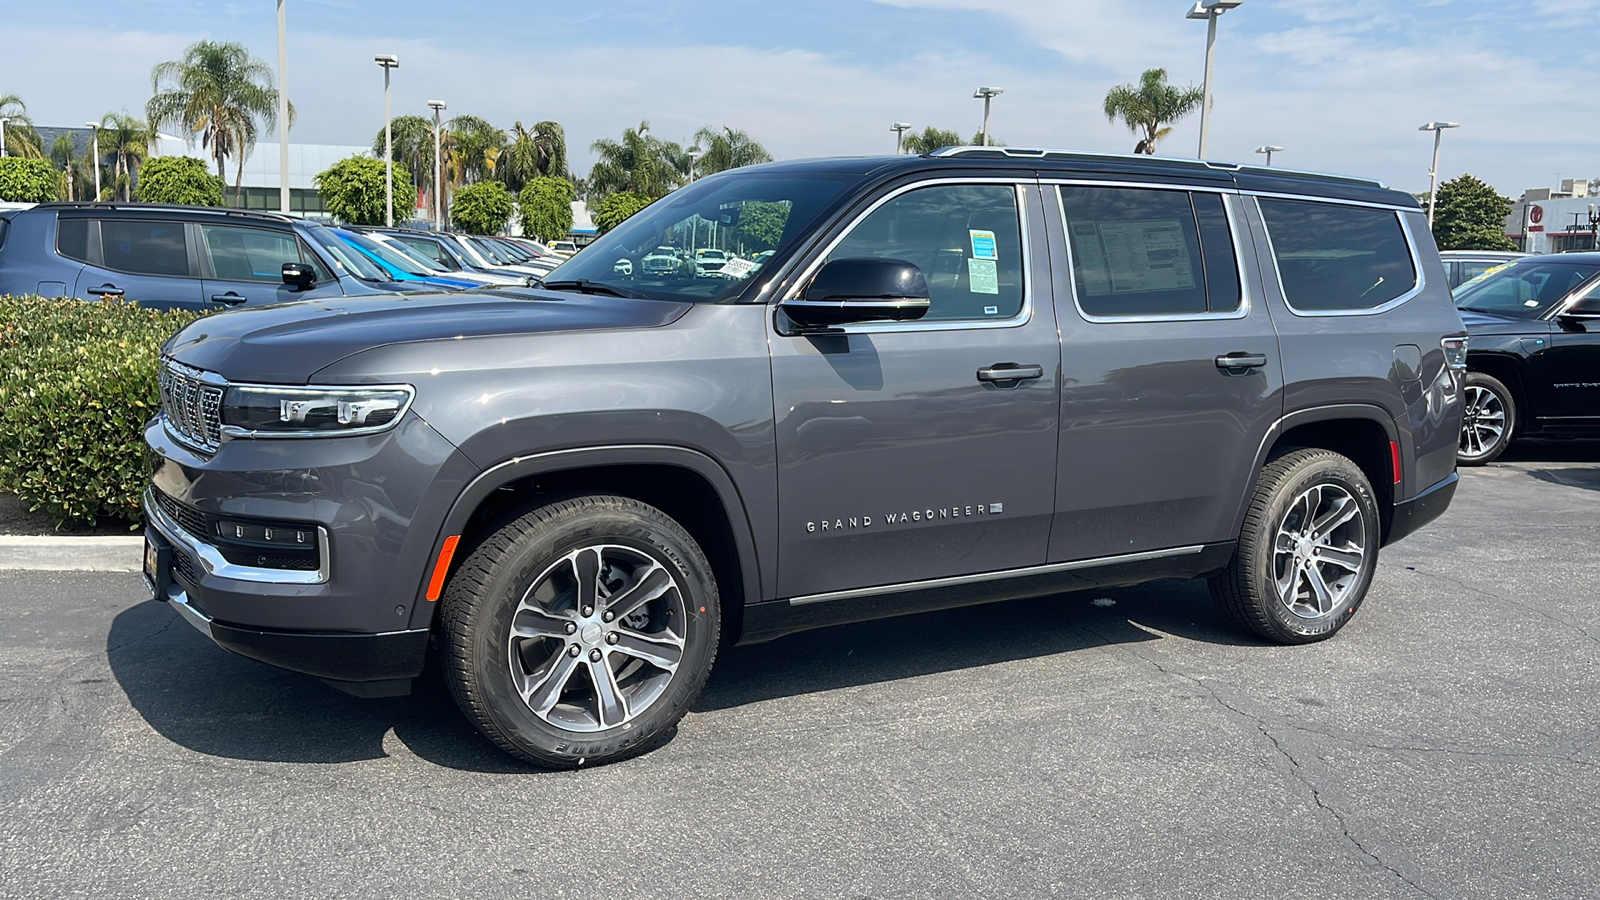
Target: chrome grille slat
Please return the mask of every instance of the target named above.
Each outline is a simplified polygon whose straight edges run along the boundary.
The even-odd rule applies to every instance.
[[[202,372],[181,365],[171,360],[164,360],[158,376],[158,382],[162,405],[168,431],[176,438],[190,446],[206,452],[213,452],[219,447],[221,436],[221,411],[223,387],[206,381]]]

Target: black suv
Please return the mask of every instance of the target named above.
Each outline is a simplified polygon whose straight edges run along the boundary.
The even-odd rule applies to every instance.
[[[38,294],[43,296],[124,297],[146,307],[200,310],[242,305],[392,292],[410,286],[384,281],[381,272],[355,272],[327,248],[339,241],[317,224],[281,215],[203,207],[113,203],[46,203],[27,209],[0,213],[0,295]]]
[[[743,168],[699,180],[643,209],[532,287],[279,305],[208,316],[165,346],[162,411],[144,433],[157,461],[147,500],[147,573],[155,594],[221,646],[373,696],[406,691],[432,646],[461,709],[500,748],[539,764],[568,767],[619,759],[661,742],[694,702],[722,642],[759,642],[802,629],[915,611],[1159,579],[1205,577],[1226,616],[1267,641],[1302,643],[1331,637],[1358,611],[1381,548],[1438,517],[1453,497],[1465,335],[1416,200],[1367,181],[1188,161],[959,147],[919,157],[802,161]],[[643,264],[660,247],[713,245],[729,257],[718,273]]]
[[[1600,252],[1521,257],[1459,288],[1455,298],[1470,334],[1464,410],[1459,459],[1462,464],[1482,464],[1497,458],[1516,436],[1572,436],[1600,434]]]

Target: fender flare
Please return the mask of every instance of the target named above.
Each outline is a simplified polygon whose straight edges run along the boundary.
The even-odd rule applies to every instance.
[[[1259,444],[1250,482],[1243,494],[1233,520],[1233,533],[1237,535],[1242,526],[1261,471],[1265,465],[1271,448],[1283,434],[1298,426],[1320,422],[1355,418],[1374,422],[1382,428],[1389,441],[1400,443],[1402,466],[1412,451],[1410,435],[1402,433],[1391,414],[1380,406],[1364,403],[1354,403],[1313,407],[1297,410],[1280,417],[1267,431]],[[1396,485],[1390,503],[1399,502],[1400,485]],[[1385,520],[1384,531],[1388,527]]]

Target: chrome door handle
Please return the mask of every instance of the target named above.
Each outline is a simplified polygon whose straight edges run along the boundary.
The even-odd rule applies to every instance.
[[[1220,355],[1215,358],[1215,364],[1219,369],[1230,370],[1243,370],[1264,367],[1267,363],[1267,357],[1263,354],[1257,354],[1241,352],[1234,352],[1224,355]]]
[[[1000,363],[977,370],[977,380],[985,382],[1016,382],[1041,378],[1043,374],[1043,367],[1037,364],[1021,365],[1013,363]]]

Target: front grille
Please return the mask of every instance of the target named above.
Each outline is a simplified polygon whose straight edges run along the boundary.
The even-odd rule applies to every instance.
[[[190,534],[198,538],[207,539],[212,537],[204,515],[198,510],[180,503],[159,490],[153,492],[158,505],[173,521]]]
[[[198,574],[195,561],[191,555],[181,548],[174,546],[171,551],[172,571],[186,586],[191,589],[198,584]]]
[[[220,444],[221,432],[221,408],[224,389],[203,373],[170,360],[163,360],[158,376],[162,408],[169,431],[181,441],[203,451],[214,452]]]

